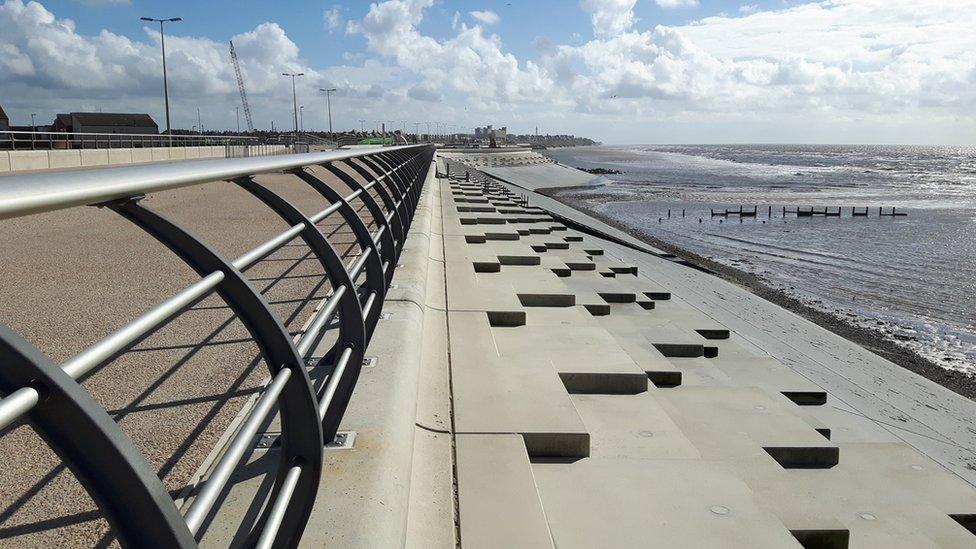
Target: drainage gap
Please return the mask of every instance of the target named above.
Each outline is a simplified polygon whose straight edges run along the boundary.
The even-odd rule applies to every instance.
[[[523,306],[528,307],[571,307],[576,305],[575,294],[517,294],[517,296]]]
[[[486,311],[490,327],[517,327],[526,325],[526,315],[525,311]]]
[[[673,358],[698,358],[704,356],[704,346],[699,344],[656,343],[653,343],[653,346],[666,357]]]
[[[704,338],[710,340],[724,340],[730,338],[730,331],[727,329],[697,329],[699,330],[694,330]]]
[[[583,307],[593,316],[608,316],[611,312],[611,308],[609,304],[584,304]]]
[[[569,394],[635,395],[646,392],[648,387],[648,377],[639,373],[592,373],[560,372],[559,376]]]
[[[796,404],[802,406],[818,406],[826,404],[827,397],[825,391],[783,391],[782,394]]]
[[[826,447],[762,447],[765,451],[785,469],[826,469],[837,465],[839,461],[839,448],[831,445]]]
[[[804,549],[848,549],[850,534],[848,529],[799,529],[789,531]]]
[[[976,514],[950,514],[949,516],[970,532],[976,535]]]
[[[646,371],[645,373],[650,381],[658,388],[672,388],[680,386],[682,381],[682,373],[679,371]]]

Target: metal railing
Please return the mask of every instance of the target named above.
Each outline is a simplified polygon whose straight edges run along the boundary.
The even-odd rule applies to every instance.
[[[253,145],[270,142],[263,138],[235,135],[231,136],[200,134],[176,134],[172,135],[160,134],[91,133],[36,131],[0,131],[0,150],[62,150],[79,149],[171,147],[242,145]]]
[[[302,132],[299,137],[299,141],[322,148],[331,149],[335,149],[339,147],[339,145],[336,141],[329,139],[305,132]]]
[[[107,207],[150,234],[196,271],[200,279],[58,366],[19,335],[0,325],[0,429],[23,418],[62,458],[101,509],[121,544],[136,547],[195,547],[205,521],[219,510],[215,508],[233,473],[253,445],[257,431],[277,410],[281,421],[281,455],[273,486],[264,509],[252,526],[257,547],[295,547],[310,515],[322,471],[324,445],[333,440],[358,379],[365,350],[372,336],[435,151],[431,146],[407,146],[368,150],[327,152],[241,159],[227,159],[6,177],[0,189],[0,219],[85,205]],[[157,474],[103,407],[78,383],[83,375],[105,365],[214,292],[218,294],[246,326],[269,368],[272,377],[204,482],[198,486],[183,517]],[[236,184],[260,200],[290,228],[235,260],[227,259],[175,223],[141,204],[145,194],[217,181]],[[326,271],[333,292],[294,339],[244,275],[256,263],[300,237]],[[296,176],[331,203],[327,208],[308,216],[253,177],[257,174],[282,171]],[[336,250],[315,224],[334,214],[342,215],[363,252],[348,270]],[[336,341],[323,359],[331,372],[318,389],[312,384],[304,361],[338,317]],[[352,192],[343,196],[309,169],[321,165]],[[358,198],[372,221],[368,224],[350,203]]]

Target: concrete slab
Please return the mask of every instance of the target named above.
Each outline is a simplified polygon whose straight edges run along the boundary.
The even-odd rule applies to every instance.
[[[707,461],[672,460],[612,459],[592,458],[569,464],[533,463],[533,470],[552,533],[554,543],[561,548],[624,547],[656,547],[672,549],[699,549],[703,547],[782,548],[801,546],[785,527],[770,513],[759,506],[749,488],[719,463]]]
[[[464,548],[530,548],[553,547],[545,515],[537,491],[532,469],[521,437],[517,435],[472,435],[458,434],[457,439],[458,494],[459,501],[461,541]]]

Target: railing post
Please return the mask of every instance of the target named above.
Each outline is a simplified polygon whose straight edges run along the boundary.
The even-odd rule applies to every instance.
[[[379,195],[390,214],[396,221],[394,228],[397,232],[396,237],[397,241],[396,256],[399,257],[399,251],[402,247],[409,224],[406,211],[405,205],[394,181],[390,183],[389,187],[383,183],[384,179],[389,180],[390,176],[386,174],[374,164],[361,157],[356,159],[362,163],[347,161],[346,163],[363,178],[367,181],[379,181],[374,187]],[[392,191],[393,197],[389,196]],[[371,169],[372,173],[367,168]]]
[[[370,311],[365,311],[366,342],[370,341],[382,309],[382,300],[385,296],[387,287],[392,279],[394,263],[387,262],[384,268],[384,257],[380,251],[383,246],[393,246],[392,236],[383,240],[384,233],[389,233],[388,223],[379,223],[386,220],[381,217],[376,230],[384,232],[380,236],[379,246],[363,220],[348,201],[335,190],[306,169],[292,171],[292,173],[304,181],[331,203],[340,204],[338,212],[349,226],[362,250],[370,256],[365,258],[366,292],[360,296],[363,307],[368,302],[370,292],[376,294],[376,303]],[[358,196],[368,195],[362,201],[373,200],[364,189]]]
[[[197,545],[173,501],[157,475],[129,438],[99,404],[71,377],[30,344],[4,326],[0,324],[0,390],[7,394],[22,387],[32,387],[40,393],[40,400],[25,416],[31,426],[61,458],[83,486],[105,516],[122,546],[127,547],[191,548]]]
[[[409,229],[411,218],[412,209],[409,201],[405,196],[403,185],[399,174],[385,168],[385,161],[377,157],[383,153],[378,153],[372,157],[362,157],[358,159],[378,175],[376,177],[387,176],[383,179],[388,183],[388,189],[394,194],[405,233]]]
[[[399,256],[399,250],[403,243],[405,234],[403,225],[392,201],[381,184],[377,183],[372,188],[377,190],[378,194],[390,213],[390,218],[385,214],[362,184],[346,172],[334,164],[330,163],[323,166],[353,191],[362,190],[359,196],[378,225],[387,228],[381,236],[381,253],[389,265],[387,275],[387,284],[392,279],[392,270]],[[376,180],[360,166],[347,161],[346,165],[352,167],[367,183]]]
[[[400,192],[407,204],[407,209],[410,213],[408,224],[409,226],[409,221],[413,221],[413,212],[417,206],[410,192],[411,174],[410,163],[416,156],[397,161],[397,151],[385,151],[376,155],[374,159],[382,168],[394,173],[395,180],[400,184]]]
[[[333,440],[361,369],[363,356],[369,337],[366,333],[362,309],[356,295],[355,286],[338,253],[310,219],[288,201],[255,181],[251,176],[234,181],[240,186],[262,201],[292,227],[302,222],[305,226],[299,235],[317,257],[325,270],[335,292],[342,287],[347,288],[339,300],[339,335],[336,346],[323,358],[334,365],[344,349],[352,349],[349,364],[343,371],[337,386],[336,395],[332,402],[332,407],[322,421],[322,439],[327,443]],[[301,346],[311,350],[314,343],[302,341]],[[384,294],[380,293],[373,298],[381,302]],[[313,336],[317,339],[321,337],[320,333]],[[383,292],[381,287],[373,292]]]
[[[258,346],[273,376],[283,369],[291,369],[291,374],[278,401],[281,424],[281,451],[275,483],[269,501],[276,501],[289,470],[294,466],[301,466],[301,477],[287,506],[276,545],[295,546],[308,520],[320,480],[323,456],[323,440],[316,399],[305,365],[285,328],[272,312],[264,299],[253,288],[238,269],[200,240],[164,217],[141,206],[135,198],[105,204],[165,245],[202,277],[219,270],[226,275],[216,290],[246,327]],[[266,508],[255,524],[253,532],[261,533],[272,509]]]

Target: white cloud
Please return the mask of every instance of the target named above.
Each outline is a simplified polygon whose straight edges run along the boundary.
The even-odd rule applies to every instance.
[[[480,26],[468,27],[462,23],[455,37],[440,41],[420,33],[417,27],[423,19],[423,12],[434,0],[390,0],[372,5],[369,11],[356,28],[356,32],[363,35],[371,52],[394,61],[398,66],[411,71],[428,86],[464,93],[479,99],[507,102],[524,102],[529,103],[546,101],[551,91],[552,82],[542,73],[537,64],[530,61],[520,64],[513,54],[503,52],[500,39],[497,35],[486,35]]]
[[[453,30],[457,30],[459,26],[460,22],[461,15],[459,11],[455,11],[452,17],[451,24],[452,31]]]
[[[663,8],[691,7],[698,6],[698,0],[655,0],[657,5]]]
[[[895,134],[912,141],[921,135],[976,141],[976,35],[976,0],[947,3],[937,0],[826,0],[773,10],[708,17],[687,25],[644,28],[634,17],[634,0],[581,0],[580,7],[590,16],[594,35],[562,45],[543,38],[535,40],[537,59],[519,59],[483,24],[467,26],[457,12],[446,38],[420,32],[425,13],[436,0],[387,0],[373,3],[364,17],[346,22],[345,29],[365,39],[366,51],[343,54],[349,65],[318,70],[303,62],[299,48],[276,23],[265,23],[234,37],[257,120],[264,127],[272,117],[283,124],[290,110],[290,89],[281,71],[306,71],[299,88],[308,110],[319,108],[307,98],[326,85],[339,88],[333,105],[337,123],[385,117],[376,109],[394,111],[397,118],[423,120],[435,117],[471,126],[492,123],[570,131],[623,141],[695,139],[693,129],[702,140],[760,138],[805,141],[807,135],[834,136],[833,140],[891,140]],[[95,36],[79,35],[70,19],[60,19],[39,4],[0,0],[0,95],[8,112],[60,111],[102,106],[159,112],[161,81],[157,31],[147,26],[143,41],[103,31]],[[238,95],[225,41],[181,35],[179,24],[167,29],[167,47],[176,125],[195,124],[195,109],[232,114]],[[875,138],[870,128],[886,128],[889,133]],[[306,111],[306,120],[321,118]]]
[[[472,18],[481,23],[487,25],[494,25],[500,22],[500,17],[495,12],[486,10],[484,11],[470,11],[469,14]]]
[[[580,0],[580,8],[591,14],[591,21],[595,35],[599,37],[609,37],[630,30],[635,21],[633,10],[636,0]]]
[[[744,4],[739,7],[738,10],[740,13],[747,14],[753,13],[759,10],[759,6],[756,4]]]
[[[331,8],[323,12],[323,22],[326,30],[331,33],[342,26],[342,17],[340,13],[340,6],[334,4]]]
[[[443,95],[434,87],[422,84],[417,84],[408,89],[407,95],[411,98],[422,101],[433,102],[438,102],[443,100]]]
[[[37,112],[41,121],[59,112],[90,110],[150,112],[162,128],[162,77],[158,27],[144,27],[145,41],[135,40],[103,30],[95,37],[78,34],[71,19],[59,19],[39,3],[8,0],[0,3],[0,93],[7,111],[14,119],[26,112]],[[297,46],[277,23],[263,23],[251,30],[230,37],[238,54],[256,124],[266,128],[275,119],[280,127],[290,120],[290,85],[280,72],[304,72],[307,76],[298,80],[300,96],[313,97],[319,87],[339,87],[338,96],[365,106],[365,96],[376,96],[403,77],[399,70],[368,61],[362,67],[334,67],[322,72],[303,63]],[[196,107],[200,108],[207,127],[231,127],[234,123],[234,106],[239,104],[237,86],[226,41],[179,35],[180,25],[168,26],[166,39],[170,97],[174,127],[188,128],[196,122]],[[306,112],[318,109],[309,103]]]

